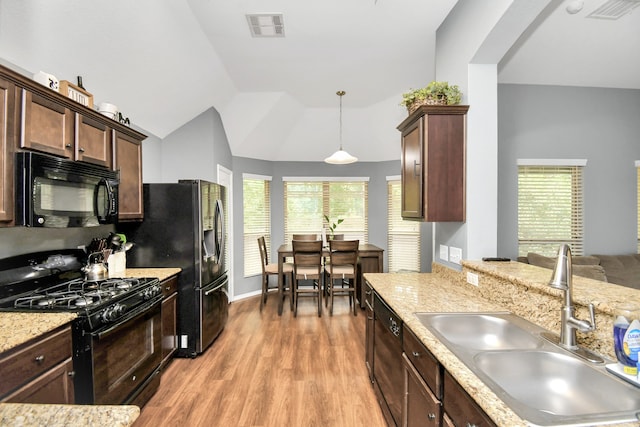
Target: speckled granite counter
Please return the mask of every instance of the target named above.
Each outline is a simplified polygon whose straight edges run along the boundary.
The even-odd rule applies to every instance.
[[[140,414],[140,409],[133,405],[74,405],[12,404],[0,404],[0,426],[13,427],[34,427],[38,426],[49,427],[83,427],[87,426],[96,427],[124,427],[131,426]]]
[[[468,312],[509,310],[543,327],[558,332],[553,326],[559,321],[561,300],[559,292],[543,284],[549,281],[550,271],[523,264],[543,271],[532,271],[526,268],[524,277],[520,274],[522,266],[510,265],[519,263],[502,263],[498,266],[490,265],[497,263],[463,262],[465,269],[462,273],[434,264],[433,273],[394,274],[366,273],[365,277],[378,293],[473,398],[486,413],[500,426],[527,426],[526,422],[521,419],[479,379],[425,327],[420,322],[414,312]],[[604,298],[596,299],[598,282],[594,284],[576,280],[574,284],[575,294],[586,292],[585,287],[592,286],[591,291],[576,300],[584,303],[589,300],[598,306],[605,307]],[[483,270],[479,287],[468,285],[465,279],[467,266],[479,274]],[[541,306],[540,301],[546,293],[549,299]],[[625,423],[618,426],[638,426],[638,423]],[[611,329],[606,329],[608,342]],[[616,291],[604,289],[605,294]],[[538,314],[548,311],[544,317]],[[609,328],[605,324],[597,328]],[[584,318],[584,314],[580,311],[578,315]],[[502,271],[503,277],[495,272]],[[513,275],[507,278],[509,270]],[[528,278],[539,284],[532,284]],[[598,344],[598,348],[607,346]]]
[[[20,345],[70,322],[77,317],[75,313],[28,313],[6,312],[0,312],[0,353],[4,352]]]
[[[181,272],[181,268],[127,268],[122,275],[122,277],[157,277],[161,281],[166,279]]]

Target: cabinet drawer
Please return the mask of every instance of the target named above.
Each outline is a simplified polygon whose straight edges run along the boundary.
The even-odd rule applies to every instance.
[[[0,396],[9,392],[17,387],[22,385],[66,359],[71,357],[72,353],[71,334],[71,328],[68,326],[52,332],[44,337],[35,339],[25,347],[13,352],[0,359],[0,370],[3,374],[2,382],[0,382]]]
[[[403,359],[405,370],[405,400],[403,422],[404,427],[411,427],[440,426],[442,415],[442,409],[441,402],[434,395],[409,360],[405,353]]]
[[[435,357],[431,353],[420,341],[411,330],[405,326],[403,334],[403,349],[407,357],[427,384],[431,390],[438,399],[442,399],[442,370],[441,366]]]
[[[166,298],[177,291],[178,277],[174,276],[162,282],[161,283],[163,297]]]
[[[472,425],[478,427],[496,426],[493,422],[475,402],[456,380],[453,378],[449,372],[444,371],[444,394],[443,401],[444,411],[456,426],[465,426]]]
[[[2,402],[15,403],[56,404],[74,404],[73,365],[72,358],[70,358],[25,385],[3,399]]]

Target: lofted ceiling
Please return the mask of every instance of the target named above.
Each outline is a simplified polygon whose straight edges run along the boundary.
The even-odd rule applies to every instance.
[[[213,106],[221,115],[233,155],[268,160],[320,161],[339,146],[338,90],[346,90],[343,100],[343,148],[365,161],[395,160],[399,158],[397,125],[407,114],[399,104],[402,92],[425,85],[435,78],[435,53],[436,31],[458,0],[326,0],[313,2],[301,0],[73,0],[0,0],[0,59],[30,72],[44,71],[73,82],[79,74],[97,102],[112,102],[141,129],[162,138]],[[499,65],[499,83],[587,86],[640,89],[640,7],[616,20],[593,19],[586,16],[606,0],[554,1],[523,34]],[[251,37],[246,14],[282,13],[284,37]],[[582,3],[582,10],[572,15],[566,12],[568,4]]]

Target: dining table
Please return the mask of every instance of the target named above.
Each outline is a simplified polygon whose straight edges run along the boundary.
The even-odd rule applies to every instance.
[[[356,295],[361,308],[364,308],[364,296],[365,288],[362,284],[362,273],[379,273],[383,272],[383,249],[375,245],[367,243],[361,243],[358,249],[358,271],[356,277]],[[282,315],[284,302],[284,280],[283,267],[287,257],[293,257],[293,247],[292,243],[284,243],[278,247],[278,315]],[[330,255],[329,246],[323,247],[323,257],[327,259]]]

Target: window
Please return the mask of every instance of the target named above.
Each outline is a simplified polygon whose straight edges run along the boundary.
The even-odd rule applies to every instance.
[[[257,240],[260,236],[264,236],[267,248],[269,248],[271,240],[270,217],[270,185],[271,177],[265,177],[246,174],[243,177],[243,197],[244,227],[244,276],[246,277],[262,273],[261,260]]]
[[[402,270],[417,271],[421,271],[420,260],[420,222],[403,220],[401,213],[401,198],[402,192],[401,181],[398,179],[388,180],[388,200],[387,204],[388,216],[388,252],[389,272],[396,272]]]
[[[316,234],[320,237],[322,230],[328,226],[324,220],[325,213],[334,222],[340,219],[344,220],[336,229],[336,234],[344,234],[346,239],[359,239],[361,243],[368,243],[368,179],[364,178],[290,178],[284,177],[284,197],[285,241],[290,242],[293,234]]]
[[[583,255],[583,167],[587,161],[535,161],[519,160],[518,175],[518,232],[519,256],[526,256],[528,252],[534,252],[549,256],[556,256],[560,244],[565,243],[569,244],[574,255]],[[557,164],[553,163],[568,163],[571,165]]]
[[[637,177],[637,243],[638,253],[640,253],[640,161],[636,161]]]

